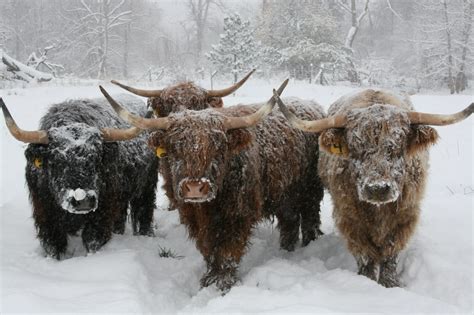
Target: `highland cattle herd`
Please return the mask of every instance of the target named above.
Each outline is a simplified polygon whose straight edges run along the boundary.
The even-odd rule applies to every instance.
[[[177,209],[181,221],[206,263],[207,269],[201,279],[201,287],[214,285],[224,294],[239,281],[237,270],[248,247],[253,228],[262,220],[276,218],[280,235],[280,247],[288,252],[294,251],[300,236],[303,247],[321,235],[320,204],[326,188],[331,195],[336,226],[357,262],[359,273],[386,287],[402,286],[397,271],[397,257],[412,236],[418,221],[428,172],[428,147],[436,143],[438,136],[434,127],[459,123],[474,112],[474,102],[461,112],[449,115],[428,114],[415,111],[408,96],[388,91],[368,89],[344,96],[333,103],[326,114],[316,101],[280,97],[289,81],[285,80],[277,90],[269,91],[267,103],[223,107],[223,98],[235,92],[250,78],[252,71],[239,82],[223,90],[206,90],[190,82],[185,82],[159,90],[142,90],[111,81],[134,94],[147,98],[148,110],[138,98],[127,95],[112,98],[102,86],[99,90],[106,98],[73,100],[53,105],[41,119],[38,131],[20,130],[1,98],[0,103],[8,130],[18,140],[29,144],[24,151],[27,162],[25,173],[37,236],[46,255],[61,260],[68,246],[68,236],[80,234],[84,246],[88,252],[96,252],[117,233],[122,235],[129,215],[134,234],[154,237],[153,218],[158,173],[163,179],[162,185],[173,209]]]

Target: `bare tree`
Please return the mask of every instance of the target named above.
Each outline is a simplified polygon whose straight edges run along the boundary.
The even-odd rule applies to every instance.
[[[474,4],[472,0],[463,0],[463,4],[464,8],[463,13],[463,29],[460,43],[462,47],[461,59],[458,72],[456,76],[455,85],[455,89],[456,93],[458,93],[465,90],[467,86],[467,80],[465,72],[466,64],[468,63],[468,59],[469,41],[472,30],[472,24],[474,9]]]
[[[347,12],[351,14],[351,26],[346,36],[344,44],[346,48],[352,50],[352,48],[355,37],[359,31],[361,22],[367,14],[369,9],[369,4],[370,0],[364,0],[365,2],[363,10],[359,15],[357,15],[356,0],[351,0],[351,6],[350,8],[345,4],[338,0],[336,0],[338,5]]]
[[[453,73],[454,67],[453,54],[452,43],[450,23],[449,24],[448,8],[446,0],[441,0],[441,4],[443,9],[444,26],[444,30],[446,34],[447,54],[447,64],[448,76],[447,78],[448,82],[448,86],[452,95],[455,91]]]
[[[465,75],[466,67],[471,59],[468,45],[471,31],[472,19],[472,0],[452,0],[448,1],[444,0],[422,0],[416,2],[418,6],[416,15],[417,27],[419,32],[417,40],[420,50],[421,60],[419,70],[423,75],[422,79],[447,86],[452,94],[461,91],[462,82],[467,83],[462,77]]]
[[[73,15],[69,18],[75,23],[75,27],[72,32],[75,35],[73,40],[74,46],[81,46],[86,48],[83,60],[88,66],[83,70],[83,74],[91,74],[95,72],[97,78],[106,78],[109,68],[109,59],[112,55],[121,56],[121,55],[112,44],[123,40],[121,30],[129,23],[131,11],[124,9],[125,0],[113,1],[115,0],[80,0],[77,7],[67,10]]]
[[[194,27],[195,31],[196,51],[195,49],[196,61],[199,62],[202,55],[204,37],[208,22],[210,10],[211,6],[221,6],[220,0],[187,0],[187,7],[189,11],[189,15]]]

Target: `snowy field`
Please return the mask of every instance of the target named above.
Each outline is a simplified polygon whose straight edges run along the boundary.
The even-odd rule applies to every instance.
[[[44,257],[35,234],[24,178],[25,159],[23,153],[26,146],[12,138],[1,117],[0,122],[1,160],[0,214],[1,218],[1,313],[267,313],[473,313],[473,222],[472,218],[474,193],[473,172],[474,117],[453,126],[436,128],[442,138],[431,150],[431,170],[420,223],[413,239],[400,258],[399,269],[405,287],[388,289],[356,273],[356,264],[334,226],[331,215],[331,201],[327,193],[322,206],[322,229],[325,235],[305,248],[297,248],[293,254],[279,250],[277,223],[263,222],[254,232],[251,245],[241,264],[240,275],[242,281],[223,297],[213,287],[200,290],[199,280],[205,270],[204,261],[179,221],[177,211],[167,211],[167,201],[160,190],[155,214],[156,238],[133,236],[129,226],[125,235],[117,235],[97,253],[86,256],[80,244],[71,239],[71,258],[60,261]],[[22,89],[0,90],[0,94],[21,128],[36,129],[40,118],[50,104],[70,98],[101,96],[97,86],[68,87],[47,86]],[[417,111],[449,113],[462,109],[473,101],[472,95],[446,95],[435,93],[431,95],[414,95],[413,100]],[[314,99],[326,107],[338,97],[354,89],[347,87],[324,87],[291,82],[283,95]],[[227,105],[267,100],[279,82],[255,84],[251,79],[236,95],[225,99]],[[171,249],[179,258],[163,258],[159,256],[160,248]],[[118,88],[107,85],[111,94],[121,92]]]

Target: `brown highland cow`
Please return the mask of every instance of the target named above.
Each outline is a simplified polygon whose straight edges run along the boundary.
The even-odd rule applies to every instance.
[[[235,84],[227,88],[220,90],[207,90],[196,85],[192,82],[184,82],[173,85],[160,90],[145,90],[127,86],[114,80],[111,82],[134,94],[148,98],[148,106],[152,108],[156,117],[167,117],[170,113],[180,111],[186,109],[199,110],[213,107],[218,108],[223,107],[222,97],[228,96],[233,93],[242,86],[255,71],[255,69],[247,74],[244,78]]]
[[[139,128],[158,130],[151,136],[150,145],[167,152],[167,156],[161,160],[161,171],[164,177],[166,194],[178,208],[182,224],[186,225],[190,238],[194,239],[207,264],[207,271],[200,283],[204,287],[214,284],[225,293],[238,281],[237,270],[241,259],[249,242],[252,228],[262,219],[275,215],[278,219],[281,248],[292,251],[298,239],[301,225],[303,247],[320,235],[319,205],[323,195],[323,189],[317,174],[318,149],[317,134],[305,133],[291,127],[281,113],[275,112],[263,120],[271,111],[275,103],[273,98],[266,104],[244,106],[240,105],[226,108],[214,108],[198,111],[187,110],[177,113],[172,113],[166,118],[144,119],[128,113],[102,89],[103,93],[120,116]],[[308,119],[320,119],[324,117],[322,109],[314,102],[304,103],[299,99],[289,101],[292,110],[300,117]],[[280,94],[287,81],[279,89]],[[291,148],[292,152],[288,152],[285,148]]]
[[[387,287],[401,286],[396,271],[398,254],[406,245],[413,233],[419,217],[421,201],[425,187],[428,170],[428,147],[436,142],[438,136],[436,130],[428,125],[449,125],[460,121],[471,115],[474,109],[474,103],[463,111],[453,115],[440,115],[414,112],[413,107],[408,97],[404,98],[387,91],[377,91],[369,89],[339,99],[329,107],[329,118],[312,121],[304,121],[297,118],[287,110],[281,100],[277,99],[280,108],[295,127],[308,132],[321,132],[319,139],[321,151],[319,163],[319,172],[322,182],[331,194],[334,205],[333,215],[337,227],[347,242],[349,249],[355,257],[358,265],[359,273],[368,277]]]

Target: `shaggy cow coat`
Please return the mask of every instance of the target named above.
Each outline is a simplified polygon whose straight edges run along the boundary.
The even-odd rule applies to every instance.
[[[192,82],[184,82],[164,88],[159,97],[150,97],[147,101],[148,107],[152,108],[156,117],[166,117],[171,113],[187,109],[200,110],[212,107],[219,108],[223,106],[222,98],[218,97],[209,97],[206,90],[196,85]]]
[[[166,195],[178,208],[182,224],[186,225],[190,238],[194,239],[207,264],[207,271],[200,281],[203,287],[214,284],[225,293],[237,280],[237,268],[248,244],[252,228],[261,220],[275,215],[278,220],[281,247],[287,250],[293,250],[298,239],[300,226],[304,245],[317,238],[320,233],[319,205],[323,195],[323,189],[316,171],[318,158],[317,134],[305,133],[291,127],[279,111],[275,110],[255,127],[226,130],[224,126],[225,116],[243,116],[253,113],[261,105],[249,106],[234,106],[226,108],[197,111],[185,111],[169,114],[170,127],[154,133],[149,141],[152,147],[166,149],[167,155],[161,160],[160,167],[163,176]],[[209,190],[208,199],[192,203],[183,198],[183,181],[190,180],[207,181]],[[290,99],[290,107],[299,117],[307,119],[319,119],[324,117],[321,107],[313,102],[305,103],[298,99]]]
[[[435,143],[438,137],[434,129],[425,125],[411,125],[407,117],[407,111],[412,111],[413,107],[409,99],[384,91],[365,90],[349,96],[343,97],[330,106],[328,115],[347,114],[347,122],[344,128],[338,129],[334,128],[323,131],[320,137],[320,147],[322,151],[320,155],[319,170],[320,177],[332,196],[334,207],[333,215],[337,227],[347,242],[349,249],[357,260],[359,273],[377,281],[387,287],[400,286],[396,271],[397,257],[412,236],[419,218],[421,200],[425,189],[428,170],[428,146]]]
[[[127,216],[127,209],[130,204],[134,234],[153,235],[152,225],[158,164],[156,156],[147,147],[145,134],[129,141],[111,142],[103,142],[100,128],[129,128],[128,124],[121,120],[104,100],[72,100],[51,106],[40,122],[40,129],[48,131],[49,144],[29,144],[25,152],[26,160],[26,179],[33,209],[33,216],[38,236],[46,254],[59,259],[66,252],[69,236],[81,233],[83,243],[87,251],[97,251],[111,238],[112,232],[123,233]],[[139,115],[144,116],[146,111],[145,106],[135,98],[125,97],[123,102],[129,109]],[[78,192],[82,195],[76,200]]]

